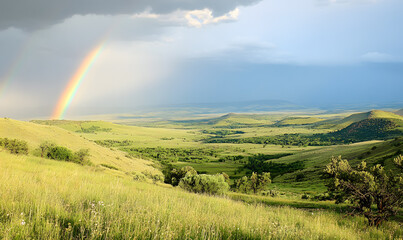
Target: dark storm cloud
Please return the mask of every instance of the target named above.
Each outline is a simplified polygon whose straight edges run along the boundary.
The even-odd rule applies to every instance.
[[[116,0],[114,1],[108,0],[19,0],[0,0],[0,29],[12,27],[31,30],[32,29],[44,28],[48,26],[62,21],[74,15],[106,15],[133,14],[142,12],[148,10],[151,12],[160,14],[167,13],[177,10],[190,10],[207,8],[211,9],[214,15],[221,15],[233,9],[238,6],[244,6],[253,4],[261,0]]]

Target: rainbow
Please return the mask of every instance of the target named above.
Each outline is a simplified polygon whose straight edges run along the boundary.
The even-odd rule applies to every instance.
[[[103,48],[105,42],[102,42],[97,46],[87,55],[78,68],[73,76],[70,80],[65,89],[58,102],[56,107],[53,112],[51,119],[63,119],[65,113],[73,99],[81,83]]]

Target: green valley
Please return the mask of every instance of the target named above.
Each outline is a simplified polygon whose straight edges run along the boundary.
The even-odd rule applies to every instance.
[[[154,122],[145,128],[141,122],[137,126],[101,121],[36,120],[27,122],[0,118],[0,137],[27,142],[27,154],[11,154],[5,150],[0,151],[2,172],[1,219],[4,227],[0,228],[0,235],[4,238],[28,237],[35,238],[87,238],[92,239],[107,238],[222,239],[264,239],[270,231],[272,238],[291,239],[300,238],[321,239],[336,238],[341,239],[398,238],[402,236],[401,227],[402,212],[378,228],[367,228],[363,217],[343,217],[348,209],[348,202],[337,206],[327,192],[323,171],[333,156],[343,156],[353,167],[364,161],[370,166],[381,165],[388,169],[394,169],[393,160],[403,152],[402,116],[379,110],[348,116],[344,113],[331,115],[321,114],[312,115],[289,113],[257,114],[227,114],[219,118]],[[228,176],[227,184],[231,187],[223,194],[194,194],[186,192],[181,184],[190,169],[201,176]],[[71,152],[86,149],[88,155],[87,164],[81,165],[76,163],[50,159],[52,155],[41,156],[40,148],[46,142]],[[256,193],[237,189],[241,181],[247,181],[254,173],[260,174],[270,172],[270,183]],[[174,187],[170,185],[172,176],[176,178]],[[178,213],[187,208],[185,215]],[[122,233],[121,228],[130,229]],[[221,212],[217,219],[217,211]]]

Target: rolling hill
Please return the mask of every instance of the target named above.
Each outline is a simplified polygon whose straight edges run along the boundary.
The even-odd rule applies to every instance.
[[[344,119],[339,125],[340,126],[352,122],[352,123],[345,127],[341,129],[331,133],[326,134],[331,137],[338,139],[350,140],[351,142],[355,142],[372,140],[389,139],[395,137],[401,136],[403,133],[403,117],[400,116],[391,112],[387,112],[378,110],[374,110],[372,111],[358,114],[354,114]]]
[[[219,117],[209,118],[194,120],[183,120],[171,121],[172,123],[187,126],[205,126],[219,128],[232,128],[249,127],[266,125],[270,125],[274,123],[274,121],[278,120],[279,116],[275,114],[268,115],[266,114],[249,114],[233,113],[229,113]]]
[[[273,160],[272,161],[276,163],[287,163],[294,162],[299,160],[304,162],[304,169],[279,176],[273,179],[274,184],[279,185],[284,188],[288,185],[287,190],[298,191],[325,191],[324,181],[320,177],[325,165],[329,163],[332,156],[338,156],[340,155],[345,159],[349,160],[350,164],[354,166],[358,164],[362,161],[366,161],[371,166],[375,164],[380,164],[388,168],[393,166],[392,162],[395,157],[403,153],[403,138],[399,138],[383,142],[375,141],[364,142],[347,145],[338,145],[325,147],[318,149],[310,150]],[[296,177],[300,174],[300,178]]]
[[[54,126],[35,124],[37,123],[19,121],[15,120],[2,118],[0,121],[0,137],[3,138],[20,139],[28,142],[29,149],[31,154],[43,141],[49,141],[61,146],[66,147],[74,151],[81,149],[89,149],[90,156],[90,160],[93,164],[101,166],[102,165],[115,167],[118,171],[112,170],[118,174],[123,174],[127,172],[139,172],[148,171],[154,173],[160,172],[151,166],[153,164],[148,161],[140,159],[133,159],[126,157],[125,153],[100,146],[91,141],[86,139],[64,129]]]
[[[323,121],[325,120],[320,118],[314,117],[289,117],[277,122],[275,125],[280,126],[285,126],[302,125],[306,125],[316,123]]]
[[[332,129],[339,130],[359,121],[370,119],[382,119],[399,120],[403,120],[403,117],[391,112],[384,111],[380,110],[372,110],[372,111],[360,113],[356,113],[344,118],[340,119],[332,119],[326,120],[318,123],[313,127],[320,128],[328,128]]]

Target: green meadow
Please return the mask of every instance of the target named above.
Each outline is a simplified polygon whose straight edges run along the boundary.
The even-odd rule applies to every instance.
[[[379,228],[368,228],[363,218],[357,217],[346,218],[335,211],[317,210],[302,210],[286,206],[268,206],[264,204],[232,200],[231,196],[216,197],[189,193],[179,189],[147,183],[133,181],[130,177],[116,176],[96,167],[84,167],[71,163],[67,163],[27,156],[13,156],[1,151],[0,158],[1,179],[0,214],[0,238],[7,239],[136,239],[272,239],[394,239],[402,236],[401,227],[397,222],[388,222]]]
[[[364,217],[348,215],[349,203],[335,204],[335,200],[321,199],[327,191],[322,175],[323,170],[333,156],[343,156],[353,167],[365,160],[370,166],[380,164],[391,169],[393,159],[403,152],[400,116],[386,112],[371,112],[352,115],[345,113],[327,115],[303,113],[247,114],[231,114],[203,119],[140,122],[135,125],[126,122],[47,120],[37,120],[26,122],[0,118],[0,138],[26,141],[29,154],[11,154],[6,147],[0,149],[0,238],[5,239],[399,239],[403,237],[401,208],[396,216],[376,227],[369,227]],[[198,173],[212,175],[224,173],[229,177],[228,182],[234,187],[237,180],[254,172],[268,169],[271,174],[271,182],[265,190],[258,194],[237,192],[233,189],[220,195],[189,193],[181,187],[164,183],[167,169],[180,169],[188,166],[194,168]],[[64,161],[41,156],[41,147],[45,141],[73,153],[88,148],[87,162],[81,165],[68,160]],[[365,139],[361,141],[348,143],[322,144],[311,137],[316,136],[329,138],[330,134],[344,134],[345,125],[350,128],[354,127],[352,139]],[[367,123],[376,124],[379,137],[368,141],[367,128],[359,129]],[[280,139],[278,143],[244,142],[252,137]],[[293,136],[292,141],[284,140],[284,136]],[[211,139],[220,140],[211,144]],[[293,144],[298,140],[304,144]]]

